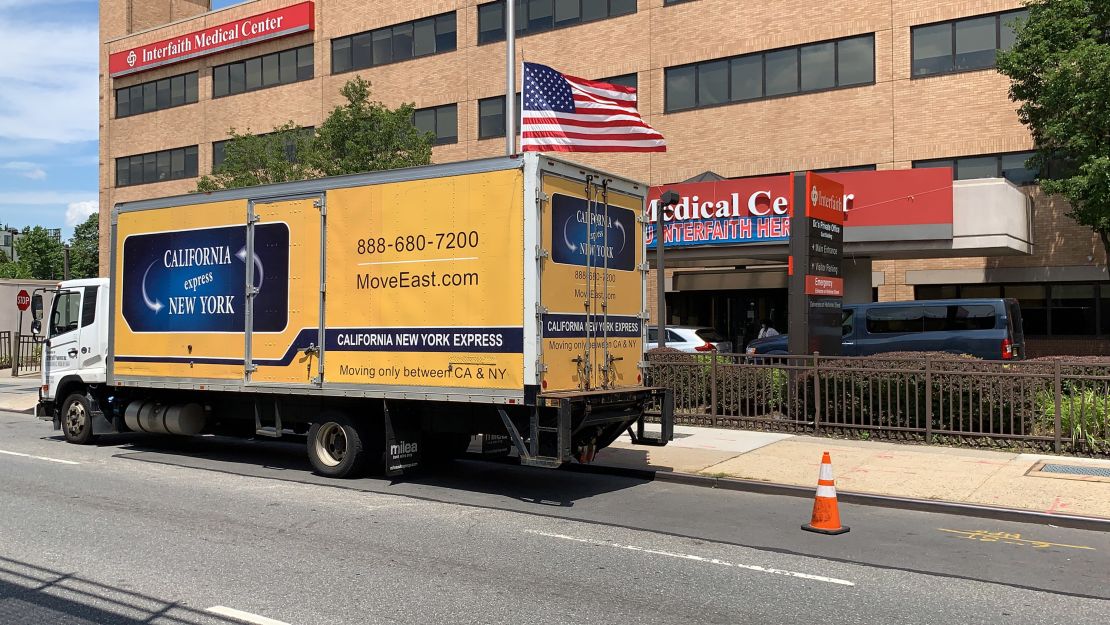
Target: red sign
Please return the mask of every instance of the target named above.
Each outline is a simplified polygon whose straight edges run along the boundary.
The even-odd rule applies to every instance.
[[[26,290],[20,290],[17,295],[16,300],[17,306],[20,311],[25,311],[29,308],[31,301],[30,296]]]
[[[840,183],[824,176],[808,171],[805,175],[806,185],[806,216],[815,219],[831,223],[844,224],[844,186]]]
[[[109,58],[109,73],[113,78],[127,75],[264,41],[314,29],[314,2],[302,2],[297,4],[157,42],[111,54]]]
[[[846,228],[879,226],[951,225],[953,220],[953,188],[951,171],[943,168],[912,169],[855,172],[822,175],[844,185],[842,200]],[[655,186],[648,191],[649,211],[653,223],[657,201],[662,192],[674,189],[682,199],[669,223],[717,219],[726,214],[729,219],[767,216],[788,217],[791,211],[792,186],[789,174],[752,178]],[[727,243],[731,241],[712,239],[703,243]]]
[[[843,279],[838,277],[830,277],[810,275],[806,275],[806,283],[805,292],[807,295],[843,297]]]

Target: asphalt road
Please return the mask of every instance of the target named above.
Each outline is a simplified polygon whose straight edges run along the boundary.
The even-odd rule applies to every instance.
[[[86,448],[66,445],[47,424],[19,414],[0,412],[0,624],[238,623],[379,623],[1106,623],[1110,612],[1110,534],[860,506],[840,506],[851,533],[833,538],[799,531],[809,512],[806,500],[473,461],[456,462],[441,471],[396,482],[375,478],[337,482],[311,476],[301,448],[288,444],[120,435]]]

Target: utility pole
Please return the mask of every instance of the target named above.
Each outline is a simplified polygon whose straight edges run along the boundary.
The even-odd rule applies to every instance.
[[[666,343],[666,315],[664,257],[664,230],[665,214],[669,216],[668,209],[671,209],[680,202],[680,195],[672,189],[663,193],[657,202],[655,230],[657,285],[657,347],[664,347]]]
[[[515,38],[515,8],[516,0],[505,0],[506,65],[505,127],[506,147],[506,155],[511,157],[515,152]]]

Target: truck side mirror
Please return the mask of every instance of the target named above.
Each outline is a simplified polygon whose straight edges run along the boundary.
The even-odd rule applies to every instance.
[[[42,324],[40,319],[33,319],[31,325],[31,331],[33,335],[37,336],[41,334],[42,328]]]
[[[41,294],[37,293],[32,296],[31,304],[32,316],[35,321],[40,321],[43,317],[43,299]]]

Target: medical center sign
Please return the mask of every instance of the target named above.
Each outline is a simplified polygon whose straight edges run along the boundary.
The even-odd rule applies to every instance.
[[[659,197],[664,190],[674,188],[679,191],[681,198],[672,215],[665,215],[664,236],[666,247],[784,241],[790,238],[789,200],[791,185],[789,175],[745,179],[692,183],[670,186],[653,187],[649,194],[649,225],[646,232],[648,246],[653,248],[656,242],[654,223]]]
[[[297,4],[138,47],[113,53],[109,58],[109,73],[114,78],[144,71],[260,42],[314,29],[314,2],[302,2]]]

